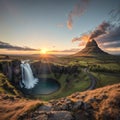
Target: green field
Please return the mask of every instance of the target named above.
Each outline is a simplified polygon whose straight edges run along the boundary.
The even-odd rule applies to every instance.
[[[91,73],[98,79],[97,83],[96,88],[103,87],[107,85],[112,85],[113,84],[120,83],[120,74],[116,74],[104,73],[99,73],[95,72],[97,73]]]
[[[35,96],[35,98],[38,98],[46,100],[55,99],[62,97],[68,96],[69,95],[75,92],[79,91],[83,91],[87,89],[90,85],[90,81],[91,82],[86,74],[82,73],[81,72],[77,78],[73,78],[75,77],[73,75],[63,74],[58,77],[60,78],[56,78],[54,75],[50,74],[47,76],[50,77],[50,76],[57,80],[60,84],[60,86],[61,86],[59,90],[51,94],[47,95],[43,95]],[[70,83],[66,82],[66,80],[68,77],[71,78],[69,82]],[[41,76],[45,77],[48,75],[43,75]]]
[[[45,100],[56,99],[58,98],[67,96],[75,92],[80,91],[84,91],[91,86],[91,79],[88,74],[89,73],[93,75],[97,82],[95,88],[103,87],[104,86],[113,84],[120,83],[120,57],[113,57],[109,58],[103,57],[104,58],[99,57],[95,58],[91,57],[73,57],[69,56],[65,57],[55,57],[45,60],[47,59],[41,59],[37,57],[33,57],[30,59],[30,56],[24,56],[20,57],[16,56],[11,56],[9,60],[3,59],[3,56],[2,56],[0,61],[10,61],[16,59],[21,59],[19,60],[25,59],[29,59],[31,60],[31,63],[37,62],[40,60],[43,62],[47,62],[47,64],[53,64],[59,66],[66,66],[64,67],[71,66],[77,66],[79,70],[79,74],[78,72],[76,77],[75,72],[71,74],[65,73],[54,73],[52,70],[51,73],[44,74],[40,74],[39,77],[40,78],[52,78],[56,80],[60,83],[60,89],[57,91],[51,94],[47,95],[40,95],[32,97],[31,96],[27,96],[27,97],[32,98],[42,99]],[[0,82],[1,86],[0,87],[0,91],[1,93],[18,94],[16,89],[9,81],[6,77],[1,74],[0,75]],[[6,86],[8,87],[5,87]]]

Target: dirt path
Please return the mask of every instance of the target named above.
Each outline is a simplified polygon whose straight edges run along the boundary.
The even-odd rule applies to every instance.
[[[84,68],[83,70],[89,77],[91,81],[91,85],[87,88],[87,90],[91,90],[95,88],[97,83],[97,79],[89,72],[88,68]]]

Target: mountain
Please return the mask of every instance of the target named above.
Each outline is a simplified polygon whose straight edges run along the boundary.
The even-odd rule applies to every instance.
[[[96,41],[94,40],[90,40],[92,41],[88,41],[85,47],[85,48],[73,55],[74,56],[99,56],[97,55],[101,56],[105,55],[109,55],[109,54],[105,52],[101,49],[99,47]]]

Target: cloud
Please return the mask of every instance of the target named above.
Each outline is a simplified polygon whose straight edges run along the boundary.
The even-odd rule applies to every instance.
[[[14,50],[16,50],[23,51],[21,50],[28,51],[38,51],[38,49],[28,48],[30,47],[25,47],[15,46],[5,42],[1,41],[0,42],[0,49]]]
[[[108,42],[102,43],[102,46],[106,48],[116,48],[120,47],[120,41],[117,42],[117,41],[113,42]]]
[[[72,39],[72,42],[81,41],[80,37],[76,37]]]
[[[116,24],[116,23],[119,24],[120,24],[120,4],[118,8],[116,8],[112,9],[109,13],[110,19],[110,21]]]
[[[77,16],[78,17],[79,17],[86,11],[88,4],[90,0],[78,0],[80,1],[76,4],[75,5],[73,9],[68,15],[67,25],[68,29],[72,29],[73,25],[73,18]]]
[[[60,52],[75,52],[80,50],[81,49],[72,48],[74,49],[63,50]]]
[[[83,46],[86,42],[90,40],[95,39],[99,44],[100,45],[105,48],[114,47],[112,48],[116,47],[120,47],[120,24],[119,26],[117,25],[118,26],[111,24],[113,23],[107,22],[103,22],[99,25],[97,25],[99,26],[95,28],[95,30],[88,33],[81,34],[81,35],[80,37],[76,37],[72,39],[72,43],[73,42],[79,41],[79,43],[80,41],[79,46]]]
[[[80,50],[81,49],[73,48],[72,49],[60,50],[52,50],[47,52],[54,53],[63,53],[61,52],[66,53],[76,52]]]
[[[73,42],[79,41],[86,42],[89,40],[90,36],[88,33],[83,33],[83,35],[82,33],[80,37],[76,37],[72,39],[72,43]]]
[[[120,8],[115,9],[111,10],[109,14],[111,18],[110,19],[110,20],[106,22],[107,21],[104,21],[99,25],[92,31],[91,31],[88,33],[84,33],[79,36],[81,37],[76,37],[72,39],[72,43],[73,42],[79,41],[79,46],[83,46],[84,45],[85,47],[86,42],[91,40],[94,39],[96,40],[99,45],[99,46],[103,48],[109,52],[111,51],[115,53],[116,51],[116,53],[120,52],[120,13],[119,15],[120,11]]]
[[[112,29],[102,36],[101,36],[96,39],[99,43],[103,45],[103,47],[107,47],[105,48],[112,47],[120,47],[120,26],[116,26],[118,27],[113,27]]]
[[[95,30],[88,33],[84,33],[80,35],[82,36],[78,37],[76,37],[72,39],[72,42],[81,41],[85,42],[85,43],[100,36],[106,34],[107,34],[108,30],[110,30],[112,26],[109,22],[102,22],[99,26],[95,28]]]
[[[88,39],[94,39],[102,35],[107,33],[108,31],[112,26],[109,22],[102,22],[94,31],[90,33],[90,38]]]

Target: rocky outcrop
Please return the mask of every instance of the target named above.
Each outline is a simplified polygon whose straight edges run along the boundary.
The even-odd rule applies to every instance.
[[[21,62],[19,60],[16,60],[12,61],[6,61],[0,62],[0,70],[5,76],[6,74],[6,76],[10,82],[11,81],[13,84],[17,85],[21,79],[21,70],[20,66]]]
[[[73,66],[66,66],[56,65],[51,63],[47,64],[49,63],[43,63],[40,61],[35,62],[31,63],[31,67],[34,75],[35,77],[39,78],[39,75],[42,74],[47,73],[51,73],[51,72],[55,74],[56,76],[56,73],[59,73],[60,75],[64,73],[65,74],[69,74],[76,73],[77,74],[81,71],[77,68],[79,67],[75,65]]]

